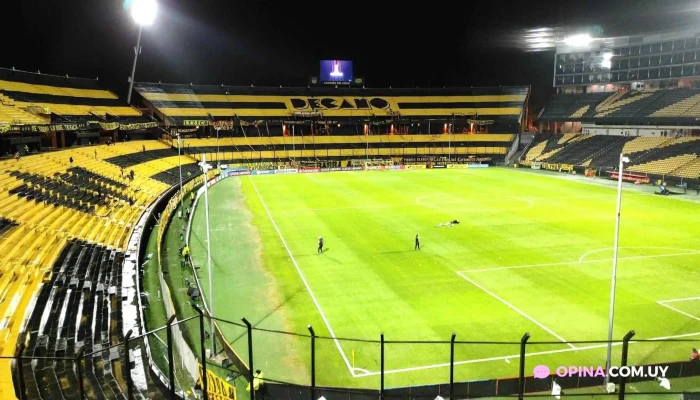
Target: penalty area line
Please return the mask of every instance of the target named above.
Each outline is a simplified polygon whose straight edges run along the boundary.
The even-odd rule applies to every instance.
[[[290,250],[285,240],[271,214],[266,204],[261,196],[253,179],[252,180],[249,175],[249,179],[256,193],[259,200],[271,222],[290,258],[303,283],[307,290],[331,336],[347,367],[350,373],[354,377],[357,375],[352,367],[350,362],[342,348],[328,320],[312,290],[293,255]]]
[[[607,249],[596,250],[585,254],[575,261],[570,261],[550,263],[535,264],[512,266],[505,267],[487,268],[475,269],[459,271],[461,273],[466,273],[483,272],[530,268],[572,265],[591,263],[605,262],[612,261],[614,258],[608,258],[588,260],[583,259],[586,255],[603,250],[609,250]],[[688,250],[688,252],[663,254],[618,257],[618,260],[629,260],[648,259],[659,258],[676,257],[700,255],[700,251],[696,251]]]
[[[607,347],[607,343],[601,344],[571,348],[560,349],[529,353],[524,354],[527,357],[564,353],[597,349],[602,349]],[[383,371],[386,374],[392,374],[409,372],[440,368],[449,367],[451,363],[442,363],[437,364],[388,370]],[[520,354],[512,354],[514,355],[491,357],[487,358],[457,361],[453,365],[462,365],[510,359],[520,359]],[[646,339],[645,341],[658,341],[670,339],[676,339],[690,337],[700,336],[700,332],[684,334]],[[356,376],[359,377],[380,375],[382,372],[375,371]],[[619,346],[623,342],[614,342],[611,346]],[[639,341],[631,340],[630,343],[639,343]]]
[[[492,292],[477,283],[473,280],[467,277],[461,273],[457,272],[458,275],[476,287],[494,298],[513,310],[550,334],[555,337],[563,343],[567,345],[572,349],[577,349],[577,347],[572,344],[567,342],[567,340],[533,318],[521,310]]]

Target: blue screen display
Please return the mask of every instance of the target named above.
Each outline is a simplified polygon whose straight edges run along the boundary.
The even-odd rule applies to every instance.
[[[320,63],[320,82],[352,82],[353,78],[353,61],[335,60],[322,60]]]

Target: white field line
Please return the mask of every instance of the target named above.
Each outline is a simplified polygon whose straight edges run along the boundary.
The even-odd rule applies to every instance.
[[[698,321],[700,321],[700,318],[680,310],[668,305],[661,301],[657,301],[657,304],[677,312],[683,315]]]
[[[529,353],[526,353],[525,357],[554,354],[605,348],[607,347],[607,343],[587,346]],[[385,370],[385,374],[392,374],[416,371],[439,368],[450,367],[450,362],[430,365],[413,367],[390,370]],[[461,365],[511,359],[519,359],[519,354],[470,360],[456,361],[453,365]],[[649,341],[657,341],[671,339],[676,339],[688,337],[700,336],[700,331],[694,333],[682,334],[669,336],[645,339]],[[378,375],[382,373],[378,371],[355,376],[358,377]],[[611,346],[618,346],[622,344],[621,342],[615,342]],[[637,343],[639,342],[631,339],[630,343]]]
[[[700,300],[700,297],[689,297],[687,298],[679,298],[675,299],[663,300],[658,301],[658,303],[665,303],[678,302],[691,301]]]
[[[577,348],[572,344],[567,342],[567,340],[528,315],[524,312],[510,303],[500,297],[459,272],[457,272],[458,275],[470,283],[483,291],[493,297],[535,324],[562,342],[568,345],[572,350]]]
[[[301,279],[317,309],[329,332],[348,369],[353,378],[356,375],[354,371],[333,330],[320,305],[294,257],[289,248],[270,212],[259,192],[255,184],[254,180],[249,177],[251,183],[272,224],[295,267]]]
[[[614,258],[608,258],[592,260],[583,260],[585,256],[599,251],[608,250],[607,248],[592,251],[585,254],[577,261],[573,261],[550,263],[534,264],[514,266],[491,268],[474,269],[459,271],[461,273],[466,273],[483,272],[505,270],[530,268],[541,267],[558,266],[578,264],[591,263],[606,261],[612,261]],[[700,251],[687,249],[674,249],[677,250],[686,250],[686,252],[654,255],[631,256],[625,257],[618,257],[618,260],[652,259],[657,258],[674,257],[700,255]],[[653,247],[635,247],[638,248],[655,248]],[[627,247],[619,247],[623,249]]]

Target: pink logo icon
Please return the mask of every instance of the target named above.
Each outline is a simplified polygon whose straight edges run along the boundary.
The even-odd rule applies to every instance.
[[[539,365],[534,368],[533,373],[535,378],[539,379],[543,379],[549,377],[550,373],[550,369],[548,366],[544,365]]]

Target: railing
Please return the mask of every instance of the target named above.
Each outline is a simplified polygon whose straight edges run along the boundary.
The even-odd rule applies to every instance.
[[[257,328],[245,319],[237,322],[214,318],[223,331],[237,330],[240,334],[228,339],[240,344],[248,369],[243,376],[250,382],[256,370],[263,372],[263,384],[257,393],[251,391],[249,399],[316,400],[322,396],[329,400],[399,399],[472,398],[487,397],[548,398],[557,385],[562,392],[562,397],[593,396],[608,399],[634,399],[642,395],[658,396],[700,394],[700,361],[691,361],[685,357],[700,333],[682,334],[661,338],[634,340],[634,330],[610,344],[615,349],[613,367],[609,371],[590,359],[595,359],[604,365],[604,358],[598,358],[608,346],[608,341],[578,341],[566,342],[534,341],[526,332],[519,341],[505,342],[461,341],[455,333],[441,341],[393,340],[381,334],[374,340],[349,339],[316,334],[312,325],[305,334]],[[113,346],[86,354],[79,348],[75,357],[22,357],[23,344],[15,357],[0,357],[0,362],[15,364],[15,386],[18,399],[51,398],[56,383],[61,382],[61,391],[70,397],[84,399],[87,393],[103,393],[106,399],[121,398],[120,391],[129,399],[177,399],[198,396],[209,393],[208,399],[235,399],[234,388],[221,377],[201,380],[201,387],[179,388],[175,378],[175,360],[177,349],[174,343],[175,330],[196,330],[202,339],[210,319],[196,306],[198,315],[175,322],[172,317],[167,325],[138,336],[127,333],[125,340]],[[164,344],[167,351],[169,384],[165,393],[136,381],[131,354],[154,336],[164,332],[166,337]],[[281,353],[271,358],[269,348],[294,342],[300,363],[289,366]],[[338,368],[338,353],[352,348],[357,349],[361,362],[351,369]],[[116,353],[123,367],[112,369],[117,386],[105,384],[95,365],[114,363]],[[408,353],[421,354],[423,359],[444,362],[421,366],[416,358],[416,365],[396,368],[396,357]],[[192,349],[202,359],[206,359],[206,346],[203,340]],[[230,377],[242,375],[235,365],[224,361]],[[614,386],[610,393],[605,392],[606,377]],[[199,377],[207,375],[207,364],[202,364]],[[686,359],[686,361],[659,362],[664,358]],[[667,380],[670,388],[664,388],[660,376]],[[686,354],[677,352],[681,347],[689,349]],[[482,379],[463,379],[471,375]],[[149,373],[145,368],[137,373]],[[109,386],[114,394],[106,393]]]

